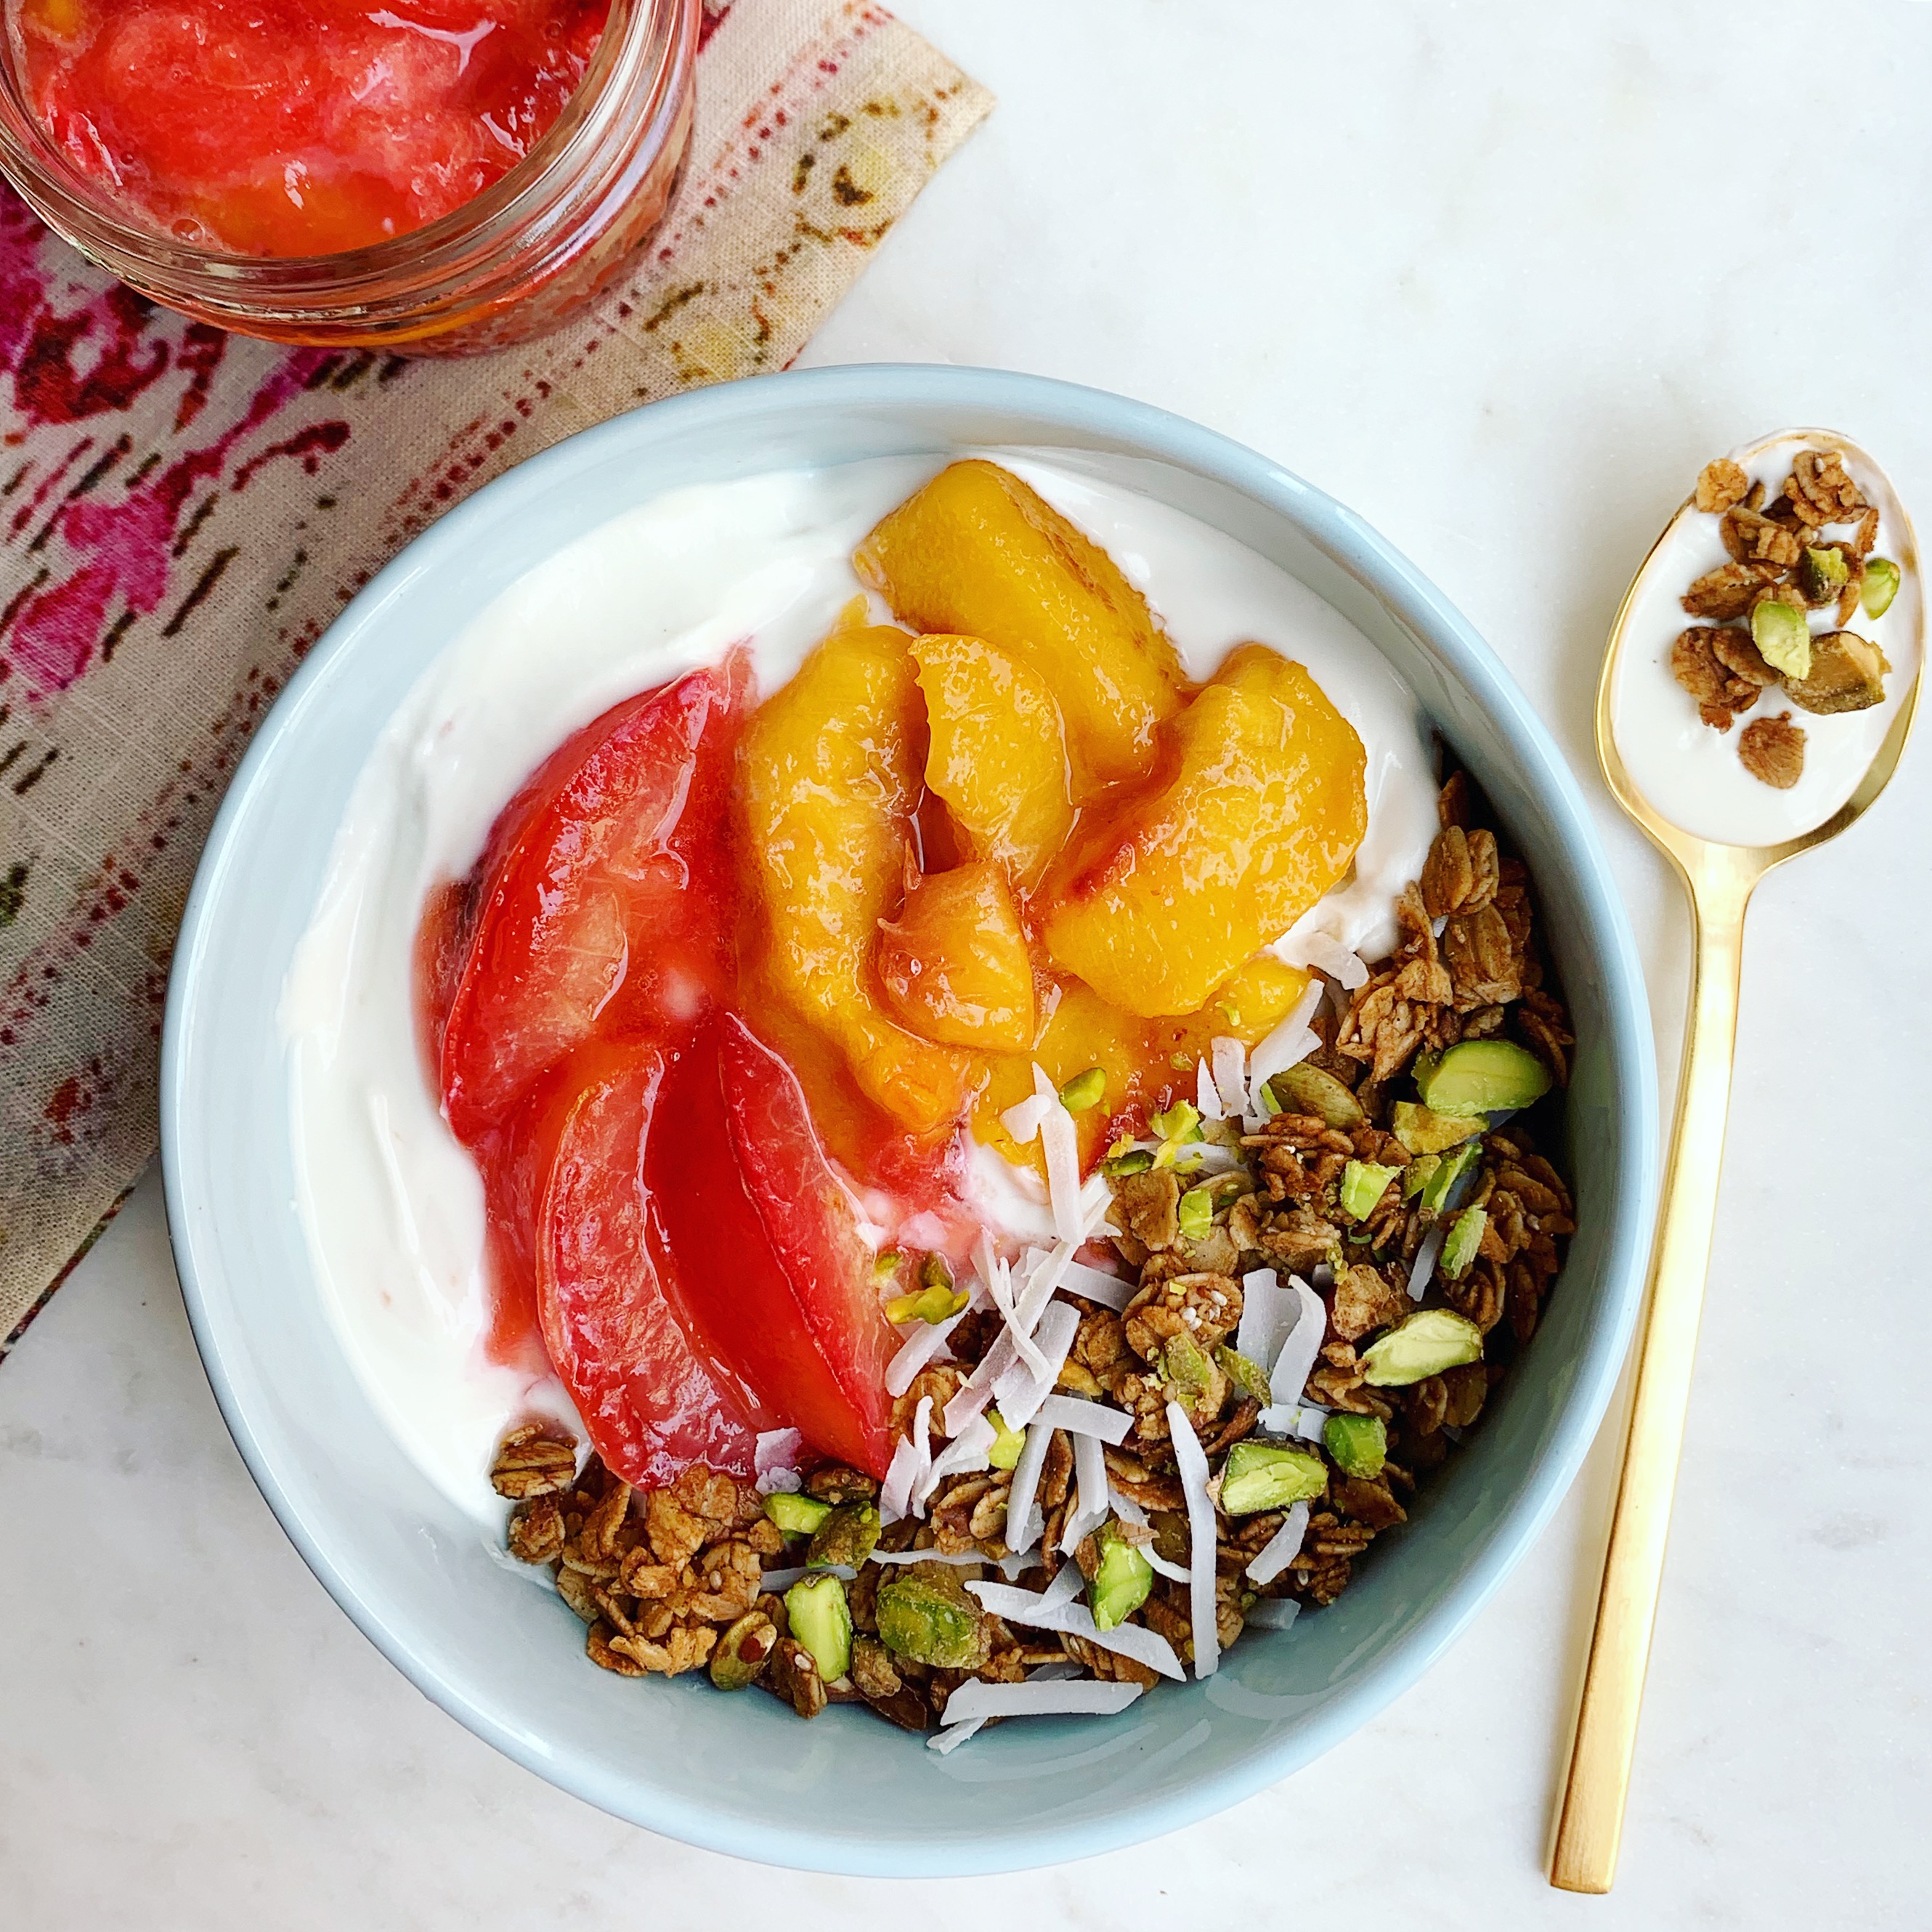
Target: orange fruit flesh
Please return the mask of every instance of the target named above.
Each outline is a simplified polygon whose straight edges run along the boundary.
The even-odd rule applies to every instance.
[[[1168,767],[1148,785],[1110,800],[1055,864],[1042,887],[1046,947],[1057,968],[1082,978],[1111,1003],[1148,1018],[1196,1011],[1236,969],[1282,934],[1344,876],[1366,829],[1365,756],[1360,739],[1304,668],[1257,644],[1238,649],[1173,726]]]
[[[882,591],[900,621],[923,633],[961,634],[982,640],[1026,664],[1054,698],[1064,722],[1076,804],[1107,786],[1143,776],[1152,764],[1159,728],[1180,710],[1184,681],[1174,651],[1141,596],[1110,557],[1021,479],[988,461],[956,462],[884,519],[866,539],[854,560],[861,575]]]
[[[856,1173],[930,1160],[966,1115],[980,1142],[1039,1170],[1040,1148],[1016,1145],[999,1116],[1033,1091],[1036,1062],[1058,1087],[1096,1067],[1106,1076],[1102,1099],[1076,1117],[1084,1166],[1195,1085],[1216,1036],[1254,1046],[1293,1009],[1308,977],[1262,950],[1346,875],[1366,826],[1364,746],[1306,670],[1261,644],[1241,645],[1190,700],[1166,638],[1112,562],[1016,478],[978,461],[953,465],[877,526],[854,560],[905,620],[932,627],[917,637],[844,618],[793,679],[758,708],[744,736],[740,790],[758,936],[746,959],[768,1034],[798,1071],[827,1144]]]
[[[744,826],[764,928],[753,949],[768,982],[794,1016],[806,1019],[832,1041],[862,1095],[908,1131],[926,1136],[947,1129],[963,1112],[972,1094],[972,1067],[964,1054],[904,1030],[884,1006],[873,956],[879,925],[898,910],[901,862],[920,799],[926,734],[922,706],[904,634],[885,627],[836,631],[814,651],[794,678],[759,707],[746,729],[740,764]]]

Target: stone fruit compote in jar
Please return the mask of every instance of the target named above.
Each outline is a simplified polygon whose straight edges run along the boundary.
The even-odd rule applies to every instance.
[[[546,133],[583,77],[604,27],[608,0],[401,0],[381,9],[328,0],[7,0],[8,19],[34,106],[64,152],[140,218],[178,239],[237,254],[302,256],[355,248],[406,233],[460,207],[502,176]]]
[[[142,292],[204,321],[292,343],[376,344],[437,354],[494,348],[553,326],[607,282],[662,219],[690,134],[698,0],[4,0],[8,74],[1,102],[9,173],[49,224]]]
[[[1022,1202],[1077,1244],[1085,1232],[1083,1180],[1198,1086],[1209,1060],[1259,1046],[1303,1002],[1310,976],[1275,948],[1348,878],[1370,824],[1364,740],[1308,668],[1262,642],[1238,643],[1198,680],[1115,560],[1015,473],[972,460],[947,466],[876,524],[856,550],[857,596],[784,678],[764,685],[745,646],[606,708],[552,752],[501,811],[472,870],[433,895],[415,940],[420,1034],[442,1115],[482,1174],[489,1235],[489,1354],[500,1364],[554,1367],[604,1462],[633,1484],[661,1484],[693,1463],[749,1474],[761,1433],[795,1428],[810,1451],[883,1476],[893,1447],[885,1372],[899,1322],[928,1318]],[[1375,790],[1403,825],[1388,859],[1409,872],[1432,826],[1406,824],[1396,767],[1428,799],[1411,728],[1406,745],[1378,744]],[[1035,1094],[1064,1096],[1060,1136],[1026,1135],[1019,1120]]]

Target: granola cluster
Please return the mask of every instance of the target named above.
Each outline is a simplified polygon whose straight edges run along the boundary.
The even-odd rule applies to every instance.
[[[1671,648],[1670,669],[1708,726],[1724,734],[1768,692],[1780,688],[1803,710],[1824,715],[1880,703],[1888,665],[1875,646],[1848,628],[1861,608],[1880,615],[1896,579],[1895,566],[1873,555],[1881,520],[1835,450],[1802,450],[1776,499],[1728,458],[1710,463],[1699,476],[1692,500],[1699,512],[1716,515],[1729,561],[1696,580],[1680,599],[1685,613],[1701,621],[1682,632]],[[1756,720],[1740,734],[1740,760],[1753,776],[1778,789],[1790,789],[1802,776],[1806,734],[1786,712]],[[1833,628],[1813,637],[1808,613],[1830,608]],[[1850,536],[1833,538],[1828,531],[1850,526]]]
[[[1030,1567],[1009,1562],[1005,1578],[1024,1592],[1052,1586],[1065,1563],[1092,1587],[1108,1558],[1107,1540],[1142,1552],[1157,1574],[1126,1620],[1164,1640],[1180,1663],[1192,1662],[1189,1510],[1172,1415],[1184,1419],[1215,1474],[1214,1614],[1221,1648],[1250,1624],[1333,1603],[1376,1537],[1406,1521],[1408,1503],[1463,1430],[1476,1424],[1517,1350],[1531,1339],[1575,1226],[1568,1186],[1538,1145],[1526,1116],[1470,1124],[1458,1160],[1466,1182],[1445,1198],[1415,1185],[1444,1156],[1415,1152],[1400,1132],[1422,1059],[1468,1041],[1509,1040],[1540,1062],[1558,1087],[1574,1042],[1534,931],[1528,879],[1492,830],[1476,823],[1471,790],[1460,774],[1444,788],[1440,829],[1420,879],[1403,893],[1393,956],[1312,1021],[1319,1046],[1270,1088],[1270,1107],[1258,1132],[1217,1120],[1156,1154],[1114,1161],[1110,1247],[1128,1280],[1120,1307],[1076,1292],[1078,1324],[1058,1379],[1060,1392],[1123,1410],[1132,1420],[1120,1443],[1103,1447],[1114,1519],[1065,1555],[1060,1549],[1081,1499],[1073,1438],[1054,1429],[1046,1446],[1033,1507],[1044,1518]],[[817,1524],[808,1562],[838,1564],[847,1620],[844,1674],[830,1682],[812,1645],[800,1639],[786,1598],[765,1586],[801,1499],[761,1497],[752,1485],[698,1468],[667,1490],[637,1493],[592,1458],[580,1474],[572,1446],[539,1426],[505,1439],[494,1480],[514,1502],[508,1546],[521,1559],[549,1565],[561,1594],[587,1626],[590,1658],[606,1670],[636,1676],[701,1668],[724,1688],[757,1684],[809,1718],[832,1702],[863,1702],[891,1723],[921,1732],[944,1722],[949,1701],[963,1683],[1018,1683],[1036,1673],[1152,1687],[1159,1673],[1138,1658],[1074,1630],[1035,1628],[984,1610],[964,1586],[1009,1559],[1010,1466],[962,1471],[938,1486],[923,1515],[881,1524],[871,1478],[838,1466],[803,1478],[804,1507]],[[1243,1279],[1258,1269],[1306,1280],[1317,1297],[1324,1327],[1294,1413],[1298,1434],[1282,1426],[1266,1374],[1234,1348],[1244,1312]],[[919,1426],[941,1448],[939,1418],[1002,1334],[1001,1316],[976,1308],[961,1317],[946,1339],[950,1358],[926,1366],[899,1398],[895,1429]],[[1446,1311],[1479,1339],[1472,1358],[1433,1373],[1377,1374],[1377,1344],[1430,1311]],[[1230,1510],[1238,1450],[1290,1449],[1308,1472],[1302,1498],[1290,1508]],[[1450,1222],[1480,1232],[1452,1261],[1442,1236]],[[1348,1447],[1357,1418],[1378,1444],[1372,1461]],[[1270,1549],[1291,1546],[1277,1564],[1250,1573]],[[1386,1177],[1367,1198],[1363,1172]]]

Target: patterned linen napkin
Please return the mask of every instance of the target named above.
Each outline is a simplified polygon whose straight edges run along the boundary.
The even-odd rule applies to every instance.
[[[158,1040],[170,956],[190,880],[216,804],[256,723],[339,608],[406,542],[477,485],[580,428],[676,389],[784,368],[862,271],[871,250],[992,105],[991,96],[883,8],[851,0],[708,0],[692,161],[670,218],[633,280],[571,330],[533,348],[476,362],[410,362],[374,353],[285,350],[224,334],[152,308],[59,243],[0,185],[0,1354],[11,1345],[138,1176],[156,1146]]]

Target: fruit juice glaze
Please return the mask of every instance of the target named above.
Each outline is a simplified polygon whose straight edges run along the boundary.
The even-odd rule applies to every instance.
[[[932,459],[896,459],[673,492],[596,530],[515,585],[440,655],[400,706],[360,775],[334,846],[327,886],[284,992],[299,1204],[322,1290],[348,1351],[392,1430],[440,1489],[484,1522],[500,1513],[485,1475],[494,1441],[510,1418],[536,1411],[580,1420],[542,1351],[506,1348],[495,1316],[490,1214],[479,1167],[438,1110],[438,1082],[424,1078],[415,998],[424,904],[451,880],[471,878],[524,782],[572,739],[636,700],[665,705],[680,680],[743,664],[772,719],[800,666],[863,590],[850,559],[867,532],[940,467]],[[1391,944],[1393,899],[1419,868],[1435,828],[1432,763],[1416,701],[1360,635],[1306,589],[1232,539],[1118,485],[1003,454],[1000,458],[1102,545],[1154,606],[1190,678],[1206,679],[1244,640],[1261,639],[1304,666],[1362,741],[1368,824],[1352,872],[1310,914],[1330,934],[1372,956]],[[562,1135],[660,1169],[668,1225],[635,1232],[632,1253],[724,1229],[737,1252],[791,1259],[890,1238],[932,1174],[890,1172],[857,1203],[869,1220],[838,1225],[836,1207],[752,1230],[734,1190],[748,1172],[763,1199],[813,1201],[817,1136],[788,1096],[786,1066],[764,1039],[706,1033],[694,1063],[686,1036],[642,1025],[596,1043],[588,1102],[569,1123],[542,1122],[546,1166]],[[1042,1189],[993,1150],[998,1129],[980,1116],[960,1170],[944,1178],[975,1217],[1018,1238],[1051,1238]],[[648,1312],[680,1324],[733,1388],[734,1429],[761,1428],[754,1388],[798,1400],[713,1333],[669,1269]],[[538,1312],[551,1359],[568,1359],[574,1322],[596,1312],[596,1241],[578,1240],[571,1270],[552,1263]],[[808,1042],[776,1042],[819,1093],[828,1090]],[[739,1004],[767,1035],[772,1004],[753,987]],[[663,1108],[689,1131],[672,1144],[655,1132]],[[907,1240],[929,1246],[940,1232],[928,1213]],[[556,1163],[564,1186],[597,1164]],[[740,1076],[720,1086],[717,1070],[735,1056]],[[935,651],[921,678],[948,674]],[[520,1185],[511,1160],[494,1184]],[[740,1159],[714,1159],[728,1138]]]
[[[410,232],[460,208],[503,176],[550,129],[584,76],[604,28],[608,0],[398,0],[382,8],[317,0],[4,0],[10,55],[32,106],[70,164],[152,228],[196,248],[254,256],[308,256],[357,248]]]

